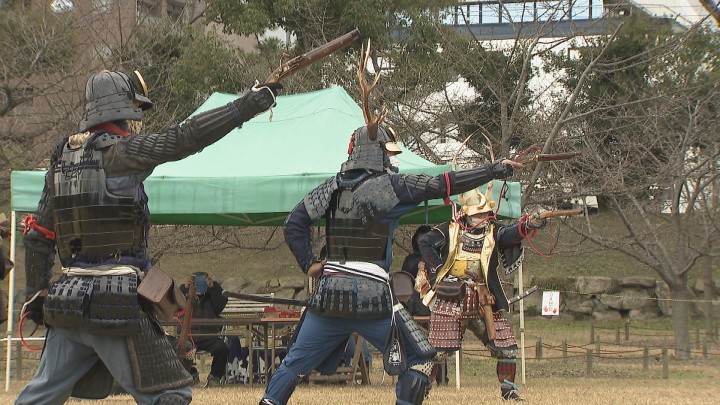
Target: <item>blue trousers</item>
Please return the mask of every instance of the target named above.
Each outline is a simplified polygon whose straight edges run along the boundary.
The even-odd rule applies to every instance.
[[[296,340],[292,345],[289,352],[270,380],[263,398],[267,398],[278,404],[286,404],[300,380],[302,375],[308,374],[315,369],[322,363],[326,356],[346,340],[353,332],[357,333],[382,352],[390,332],[391,320],[390,316],[378,319],[352,319],[332,318],[308,312],[305,317]],[[422,358],[411,349],[412,345],[406,344],[408,366],[430,361],[432,358]],[[405,374],[412,373],[416,379],[422,379],[429,384],[429,379],[423,374],[414,370],[410,370]],[[403,379],[401,375],[396,386],[396,395],[401,393],[400,385]],[[406,402],[398,395],[398,404],[410,404]]]
[[[100,359],[104,363],[118,384],[130,394],[138,404],[149,405],[154,404],[162,395],[175,394],[185,398],[190,401],[192,397],[190,387],[186,387],[150,393],[141,393],[135,389],[134,381],[125,337],[113,337],[92,335],[83,328],[50,328],[47,332],[46,345],[35,375],[24,388],[15,401],[15,405],[26,405],[63,404],[70,398],[74,384]]]

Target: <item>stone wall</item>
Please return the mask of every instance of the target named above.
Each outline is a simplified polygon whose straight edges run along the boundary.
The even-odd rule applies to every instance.
[[[639,320],[663,316],[670,316],[672,312],[668,286],[663,282],[653,278],[631,277],[616,279],[605,277],[584,277],[542,278],[530,276],[525,286],[538,285],[540,290],[525,299],[525,307],[527,312],[541,314],[542,291],[561,291],[560,313],[562,317],[591,318],[602,320],[617,320],[624,319]],[[698,300],[704,300],[704,285],[701,279],[691,287]],[[705,302],[699,302],[694,305],[695,315],[702,315],[705,310]],[[717,316],[720,312],[720,303],[714,301],[712,311]],[[720,292],[717,281],[714,285],[716,297]]]

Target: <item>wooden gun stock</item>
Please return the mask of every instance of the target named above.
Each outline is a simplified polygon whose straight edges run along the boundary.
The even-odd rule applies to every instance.
[[[568,152],[564,153],[560,153],[544,154],[539,153],[531,156],[524,157],[513,159],[518,162],[526,165],[535,163],[540,162],[544,162],[564,160],[568,160],[580,155],[580,152]]]
[[[545,211],[539,214],[538,213],[538,218],[542,219],[559,217],[568,216],[574,216],[581,215],[585,212],[582,210],[556,210],[552,211]]]
[[[580,155],[580,152],[569,152],[567,153],[542,154],[536,155],[536,160],[540,162],[543,161],[567,160]]]
[[[333,53],[350,45],[351,43],[360,38],[360,33],[357,28],[335,39],[304,54],[298,56],[283,63],[266,79],[265,83],[275,83],[280,81],[284,78],[293,74],[305,68],[315,62]]]
[[[190,282],[188,289],[187,303],[181,324],[181,328],[179,338],[178,354],[180,358],[185,358],[187,354],[186,345],[190,330],[190,323],[193,313],[193,305],[196,294],[196,290],[195,275],[191,275]]]

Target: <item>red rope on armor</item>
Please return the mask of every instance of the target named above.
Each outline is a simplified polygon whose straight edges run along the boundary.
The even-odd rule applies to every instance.
[[[347,152],[349,156],[352,152],[354,147],[355,134],[354,131],[351,135],[350,140],[348,147],[348,151]]]
[[[536,237],[538,230],[534,229],[527,233],[528,228],[528,224],[530,217],[527,213],[519,219],[518,224],[518,231],[520,236],[527,241],[527,243],[532,251],[544,258],[550,258],[554,257],[557,253],[557,239],[551,243],[550,252],[546,253],[541,252],[532,242],[532,239]],[[552,221],[548,219],[548,233],[551,239],[552,231]]]
[[[50,231],[50,230],[38,224],[36,219],[33,214],[28,214],[23,221],[24,229],[23,234],[27,234],[30,230],[30,229],[34,229],[43,234],[46,239],[55,241],[56,235],[54,231]]]
[[[96,125],[89,129],[90,132],[95,132],[104,131],[108,132],[125,137],[132,135],[130,132],[124,130],[118,126],[111,122],[106,122]]]
[[[451,204],[450,196],[451,196],[451,184],[449,176],[449,172],[445,172],[444,175],[446,186],[446,195],[443,199],[443,200],[446,206],[447,205]]]
[[[25,319],[29,314],[29,312],[25,312],[21,317],[18,324],[20,340],[22,345],[27,349],[33,351],[38,351],[43,349],[43,346],[37,347],[33,347],[28,345],[25,340],[24,338],[23,331],[23,323]],[[31,336],[34,334],[38,327],[37,324],[35,328],[32,333],[31,331]]]

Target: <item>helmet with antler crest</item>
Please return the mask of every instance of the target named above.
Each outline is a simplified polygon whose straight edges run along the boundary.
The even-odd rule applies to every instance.
[[[388,112],[384,109],[376,117],[372,114],[369,101],[370,94],[380,80],[380,73],[376,74],[373,82],[369,83],[366,77],[366,68],[370,55],[370,40],[368,40],[367,48],[363,48],[357,74],[360,88],[362,109],[366,125],[355,130],[351,137],[349,148],[349,159],[340,167],[343,172],[356,169],[365,169],[373,171],[383,171],[390,166],[386,151],[397,154],[402,152],[396,143],[395,133],[391,128],[380,125]]]

